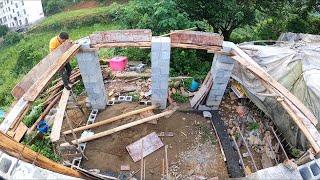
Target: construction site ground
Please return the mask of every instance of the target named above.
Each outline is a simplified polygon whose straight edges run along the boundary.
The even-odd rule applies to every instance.
[[[203,176],[208,178],[217,177],[221,179],[225,179],[229,177],[220,149],[217,139],[212,128],[210,119],[205,119],[200,115],[193,113],[181,112],[177,111],[171,117],[159,119],[157,125],[153,124],[147,123],[133,127],[87,143],[85,153],[89,160],[83,160],[82,167],[86,169],[97,169],[108,174],[113,173],[120,173],[120,165],[129,165],[132,172],[137,172],[140,168],[140,163],[133,161],[126,149],[126,146],[153,132],[159,133],[162,132],[172,132],[174,137],[160,137],[164,144],[169,146],[168,149],[169,169],[171,176],[179,179],[183,179],[194,176]],[[146,161],[146,179],[159,179],[162,174],[162,160],[165,156],[163,147],[144,158]],[[135,103],[123,103],[111,106],[100,112],[96,121],[100,121],[127,112],[144,107]],[[141,118],[138,115],[120,120],[108,125],[98,127],[93,131],[96,133],[104,131],[135,120]],[[75,111],[68,114],[72,114],[73,122],[80,120],[82,115],[80,111]],[[66,122],[63,129],[68,129]]]

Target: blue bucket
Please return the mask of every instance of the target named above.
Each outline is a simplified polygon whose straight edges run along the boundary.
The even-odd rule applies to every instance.
[[[41,120],[37,126],[37,130],[43,134],[47,133],[49,128],[49,125],[45,122],[47,121]]]
[[[190,85],[189,90],[192,92],[196,91],[199,87],[200,84],[196,81],[193,79]]]

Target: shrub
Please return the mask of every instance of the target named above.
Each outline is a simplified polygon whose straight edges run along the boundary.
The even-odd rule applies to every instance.
[[[26,116],[25,117],[23,120],[24,124],[28,127],[31,127],[34,123],[39,117],[41,114],[43,110],[43,104],[41,103],[38,104],[33,106],[30,113]]]
[[[170,96],[174,99],[173,100],[179,103],[187,103],[188,101],[188,97],[181,95],[183,94],[178,93],[174,93]]]
[[[9,32],[9,28],[5,25],[0,25],[0,37],[4,36]]]
[[[13,73],[14,72],[16,76],[18,75],[27,73],[36,63],[37,61],[41,60],[42,56],[42,54],[38,49],[35,44],[25,44],[18,53],[19,54],[18,57],[17,61],[13,69]]]
[[[7,33],[4,37],[4,44],[7,45],[12,45],[18,43],[23,37],[23,35],[19,33],[15,32],[11,32]]]

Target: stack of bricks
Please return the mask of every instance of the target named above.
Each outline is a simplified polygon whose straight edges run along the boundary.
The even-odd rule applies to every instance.
[[[152,104],[160,105],[160,109],[165,109],[167,105],[168,91],[169,72],[170,64],[170,60],[171,42],[169,37],[153,37],[152,40],[151,54],[152,74],[151,81],[152,79]]]
[[[211,71],[213,82],[213,84],[208,96],[206,103],[206,105],[210,107],[213,111],[218,109],[231,76],[234,65],[234,60],[228,56],[219,54],[215,54],[212,65]],[[223,49],[225,52],[229,52],[230,50],[227,43],[226,44],[224,43]]]
[[[103,79],[99,62],[98,55],[96,51],[80,51],[76,55],[80,71],[85,88],[91,105],[93,109],[105,109],[107,102],[107,98],[106,94],[107,94],[103,81]],[[78,41],[82,46],[81,45],[82,50],[90,47],[90,41],[87,37],[82,39]]]

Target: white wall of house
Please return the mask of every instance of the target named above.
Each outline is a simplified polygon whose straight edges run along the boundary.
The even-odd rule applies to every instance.
[[[41,0],[24,0],[25,5],[25,9],[26,9],[29,21],[31,24],[35,22],[44,17],[44,14]]]
[[[0,24],[5,25],[6,25],[10,28],[15,28],[28,25],[44,17],[41,0],[0,0]]]

